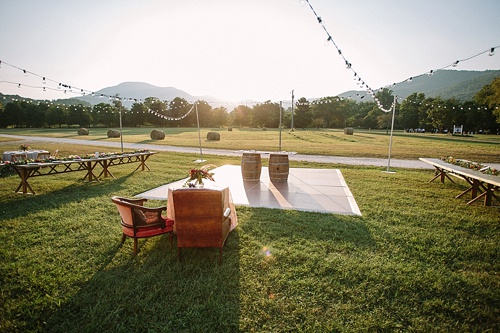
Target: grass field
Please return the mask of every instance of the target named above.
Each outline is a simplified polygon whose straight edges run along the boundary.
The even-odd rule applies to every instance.
[[[467,187],[462,183],[428,183],[434,172],[427,170],[400,169],[394,174],[382,173],[380,168],[293,162],[292,167],[339,168],[356,200],[363,216],[350,216],[257,208],[237,207],[239,226],[229,235],[224,249],[222,266],[217,265],[218,251],[213,249],[191,249],[183,251],[183,263],[177,261],[175,243],[170,247],[167,236],[138,241],[140,252],[133,258],[131,241],[120,244],[119,214],[109,198],[114,195],[131,196],[186,176],[194,158],[188,154],[160,152],[147,162],[153,171],[132,172],[134,164],[112,167],[116,178],[94,183],[81,182],[82,173],[73,173],[34,178],[30,182],[39,194],[25,196],[13,193],[20,180],[15,174],[0,179],[0,332],[459,332],[500,332],[500,252],[500,212],[498,206],[466,205],[466,200],[453,198]],[[447,145],[466,148],[452,155],[464,157],[469,149],[499,152],[495,138],[457,140],[453,137],[421,138],[400,136],[401,140],[427,142],[448,152]],[[64,155],[89,153],[103,148],[55,143],[36,148],[59,149]],[[321,143],[321,148],[347,137],[337,131],[303,132]],[[207,156],[208,162],[218,165],[241,163],[238,157]],[[360,133],[357,140],[387,141],[382,133]],[[0,139],[2,150],[16,149],[20,143]],[[151,142],[146,129],[133,129],[143,142]],[[248,130],[253,138],[277,133]],[[494,155],[476,152],[478,162]],[[234,129],[234,135],[243,135],[246,131]],[[97,141],[108,139],[104,136],[90,137]],[[157,206],[166,203],[151,201],[148,205]],[[192,137],[179,130],[178,137]],[[421,154],[423,146],[418,145],[413,148]],[[227,140],[223,132],[221,142]]]
[[[394,132],[391,156],[398,159],[416,159],[420,157],[432,157],[451,156],[484,163],[500,163],[500,135],[477,135],[470,137],[451,136],[440,134],[427,134]],[[347,135],[341,130],[323,130],[296,130],[292,132],[284,130],[281,135],[281,147],[283,151],[295,152],[303,154],[342,156],[387,158],[390,136],[384,131],[369,131],[355,130],[353,135]],[[235,128],[231,131],[224,129],[206,129],[201,129],[202,146],[206,148],[276,151],[279,149],[279,131],[275,129],[241,129]],[[123,128],[123,141],[128,142],[193,147],[199,147],[197,130],[193,128],[161,128],[166,134],[165,140],[150,140],[151,128]],[[0,134],[34,135],[61,138],[84,139],[96,141],[111,141],[118,142],[121,140],[107,138],[107,128],[91,128],[89,136],[78,136],[76,128],[64,129],[0,129]],[[220,132],[221,141],[206,141],[207,134],[210,130]]]

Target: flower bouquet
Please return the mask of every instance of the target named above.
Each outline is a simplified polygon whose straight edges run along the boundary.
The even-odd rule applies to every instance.
[[[190,170],[188,179],[184,185],[184,186],[193,187],[203,187],[203,180],[206,179],[213,181],[214,181],[213,175],[215,174],[209,171],[210,170],[212,166],[211,165],[207,165],[200,168],[195,168]]]
[[[451,156],[447,156],[449,157],[441,157],[441,161],[442,160],[448,163],[462,167],[468,169],[478,171],[483,173],[488,174],[499,176],[500,176],[500,171],[485,165],[467,160],[463,159],[458,159]]]

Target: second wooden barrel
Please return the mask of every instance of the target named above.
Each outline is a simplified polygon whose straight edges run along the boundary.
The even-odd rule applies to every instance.
[[[289,171],[289,162],[288,155],[284,154],[270,154],[269,161],[269,175],[271,182],[287,182]]]
[[[261,171],[262,166],[261,161],[261,155],[258,153],[243,153],[242,158],[241,164],[242,176],[244,181],[256,182],[260,181]]]

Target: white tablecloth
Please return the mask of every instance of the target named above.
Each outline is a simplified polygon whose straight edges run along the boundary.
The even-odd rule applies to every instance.
[[[17,154],[26,154],[28,159],[32,159],[35,160],[38,156],[39,153],[49,153],[48,151],[44,150],[30,150],[24,151],[21,150],[17,151],[7,151],[3,152],[2,159],[4,161],[11,161],[12,159],[12,155]]]

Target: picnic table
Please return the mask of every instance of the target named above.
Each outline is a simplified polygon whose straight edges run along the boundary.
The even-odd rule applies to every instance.
[[[470,186],[455,198],[460,198],[469,192],[471,195],[471,199],[466,204],[471,204],[484,198],[484,206],[491,206],[493,197],[500,202],[499,196],[497,196],[495,192],[500,188],[500,177],[488,174],[475,170],[468,169],[463,167],[446,162],[436,158],[419,158],[419,160],[432,165],[436,170],[436,175],[429,181],[431,182],[439,178],[442,183],[447,179],[454,182],[450,176],[458,177],[466,181]]]
[[[132,163],[139,163],[135,171],[139,169],[144,170],[146,169],[151,170],[146,162],[150,156],[157,152],[141,152],[93,158],[78,158],[71,160],[56,160],[47,162],[19,164],[10,164],[21,179],[22,180],[14,192],[21,192],[28,195],[28,191],[35,195],[35,192],[27,180],[33,177],[45,176],[80,171],[86,171],[85,175],[83,179],[89,182],[98,181],[101,176],[115,178],[109,168],[113,166]],[[102,169],[98,175],[96,169],[99,165]]]

